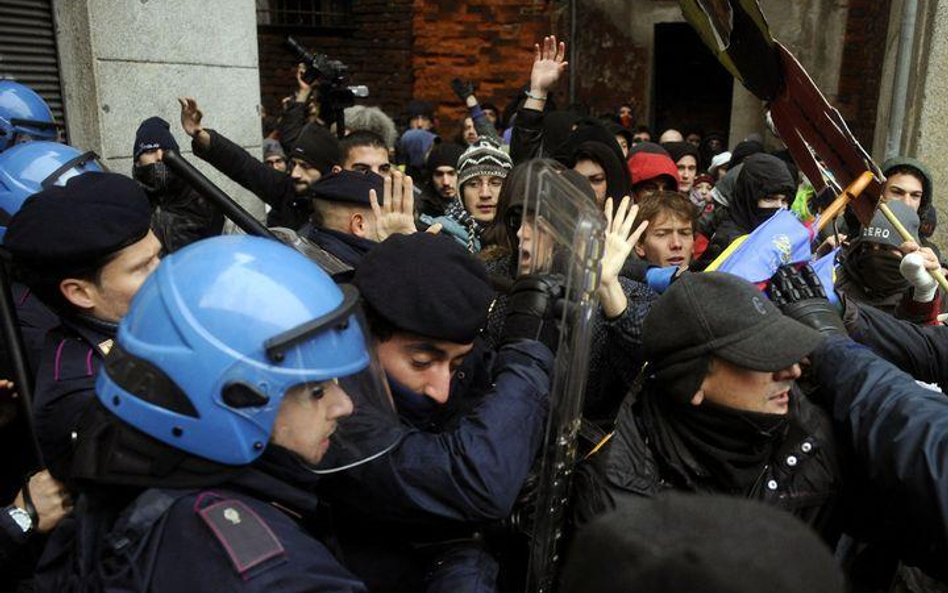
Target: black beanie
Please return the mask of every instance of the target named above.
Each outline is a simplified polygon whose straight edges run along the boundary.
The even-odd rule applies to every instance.
[[[459,159],[464,152],[465,148],[455,143],[441,143],[434,146],[430,152],[425,164],[427,172],[431,174],[439,167],[451,167],[457,169]]]
[[[170,126],[168,122],[159,117],[155,116],[147,119],[142,122],[137,131],[133,151],[133,159],[137,159],[143,152],[158,149],[172,150],[179,151],[179,146],[170,131]]]
[[[699,152],[697,147],[690,143],[686,142],[668,142],[660,145],[667,150],[672,160],[677,164],[683,157],[688,156],[694,157],[697,163],[699,159]]]
[[[317,168],[322,175],[326,175],[330,173],[333,166],[339,164],[340,158],[339,142],[328,129],[318,124],[310,123],[303,128],[298,137],[289,156],[291,158],[298,158]]]

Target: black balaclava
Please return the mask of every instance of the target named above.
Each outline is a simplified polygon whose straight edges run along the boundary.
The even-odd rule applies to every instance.
[[[145,190],[153,204],[157,203],[167,194],[180,192],[185,184],[160,161],[146,165],[133,164],[133,177]],[[133,157],[135,161],[145,152],[158,149],[179,151],[179,147],[170,131],[170,125],[160,117],[152,117],[143,121],[138,128],[133,149]]]
[[[598,142],[612,151],[620,163],[626,160],[614,135],[597,120],[582,119],[577,121],[577,126],[553,154],[553,158],[570,168],[574,166],[572,158],[578,148],[583,144],[590,142]]]
[[[750,233],[775,213],[780,208],[762,208],[757,205],[758,200],[771,195],[782,194],[791,202],[797,191],[789,170],[784,162],[778,158],[765,153],[756,153],[743,160],[743,166],[737,178],[729,207],[731,217],[744,233]]]
[[[860,283],[867,294],[874,298],[887,298],[904,292],[910,288],[910,284],[901,274],[900,269],[901,259],[884,249],[873,249],[869,242],[864,242],[847,255],[844,264],[849,273]]]

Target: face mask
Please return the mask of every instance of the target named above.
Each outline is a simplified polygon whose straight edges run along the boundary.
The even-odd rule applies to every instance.
[[[415,427],[424,428],[437,420],[438,415],[442,408],[441,404],[426,395],[412,391],[408,387],[388,376],[388,382],[398,414]]]
[[[755,219],[755,228],[765,222],[783,208],[770,207],[766,208],[760,207],[755,207],[753,212]]]
[[[901,293],[908,289],[910,283],[902,277],[899,269],[901,260],[886,252],[877,250],[864,249],[857,253],[850,256],[851,266],[857,277],[868,290],[881,296],[889,296]]]
[[[170,192],[177,191],[181,185],[178,179],[167,167],[164,163],[159,161],[148,165],[133,167],[133,178],[140,183],[149,195],[161,195]]]

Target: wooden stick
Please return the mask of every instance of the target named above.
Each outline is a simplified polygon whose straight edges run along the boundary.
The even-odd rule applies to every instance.
[[[848,186],[839,197],[835,200],[825,209],[821,212],[819,221],[817,227],[818,232],[832,222],[843,211],[850,201],[857,199],[868,186],[874,178],[874,174],[870,171],[866,171]]]
[[[917,238],[913,237],[911,234],[898,219],[889,207],[885,201],[880,201],[878,208],[903,239],[903,241],[911,241],[919,245],[921,245]],[[933,270],[927,270],[932,277],[939,285],[944,292],[948,295],[948,281],[940,268]]]

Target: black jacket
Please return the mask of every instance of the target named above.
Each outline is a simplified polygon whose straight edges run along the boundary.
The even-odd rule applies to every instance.
[[[151,223],[151,228],[159,240],[165,253],[172,253],[196,241],[218,235],[222,232],[224,224],[224,216],[221,210],[183,182],[179,187],[160,196],[149,195],[153,208]]]
[[[713,229],[713,234],[710,238],[708,246],[699,259],[694,262],[691,267],[694,271],[703,271],[729,247],[732,242],[742,235],[746,234],[733,219],[730,214],[729,209],[724,208],[720,216],[714,217],[713,221],[717,224]]]
[[[920,381],[942,385],[944,390],[948,385],[948,326],[920,326],[914,323],[899,319],[866,305],[857,305],[847,298],[844,315],[847,329],[854,340],[867,346],[879,356]]]
[[[281,226],[296,230],[304,223],[308,214],[306,205],[298,203],[294,181],[289,175],[272,169],[251,155],[244,149],[214,130],[207,129],[211,139],[210,146],[204,150],[196,141],[192,142],[194,154],[206,161],[230,178],[271,206],[272,210],[268,216],[268,226]]]
[[[652,496],[669,489],[704,493],[720,492],[709,472],[694,456],[686,455],[687,462],[673,467],[667,464],[667,456],[660,455],[656,449],[656,439],[641,420],[642,399],[634,390],[623,402],[612,437],[600,450],[581,464],[576,474],[574,515],[578,523],[584,523],[596,516],[613,509],[621,498],[629,496]],[[839,536],[836,502],[842,491],[842,472],[829,419],[826,414],[794,389],[791,408],[791,420],[787,434],[777,446],[770,462],[763,466],[753,488],[747,496],[785,509],[812,526],[832,545]]]

